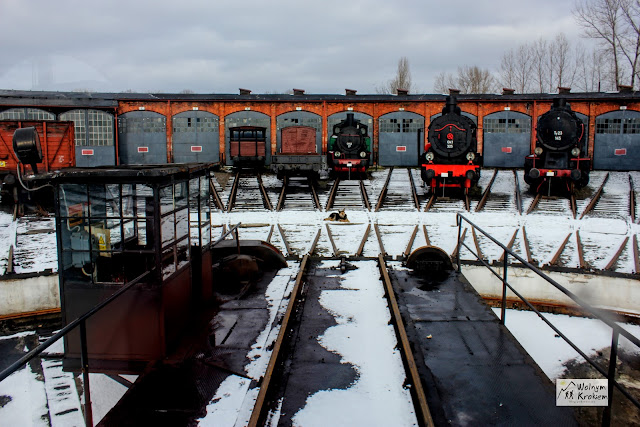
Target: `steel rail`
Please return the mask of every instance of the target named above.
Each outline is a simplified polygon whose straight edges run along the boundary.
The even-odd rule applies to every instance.
[[[214,180],[216,178],[209,178],[209,180],[210,192],[213,198],[214,202],[218,208],[219,210],[224,211],[224,206],[220,197],[215,187]]]
[[[266,209],[272,211],[273,209],[272,205],[269,199],[268,195],[264,186],[263,183],[261,174],[257,174],[257,178],[259,189],[263,198],[263,203]]]
[[[340,182],[340,178],[336,177],[333,185],[330,191],[325,209],[328,212],[333,206],[337,192],[337,188],[338,188]]]
[[[411,168],[407,168],[408,173],[412,192],[412,197],[414,202],[415,208],[416,206],[417,211],[420,211],[420,203],[417,194],[417,192]]]
[[[522,215],[522,208],[523,210],[522,201],[522,196],[521,194],[519,180],[518,175],[516,170],[513,170],[515,186],[515,197],[516,207],[518,211],[519,214]]]
[[[608,180],[609,176],[609,172],[608,171],[602,183],[594,196],[581,215],[579,219],[581,219],[594,208],[602,194],[604,187]]]
[[[279,197],[276,209],[277,211],[281,211],[283,208],[286,195],[286,191],[288,183],[288,177],[284,176],[282,180],[282,188]]]
[[[391,316],[391,321],[397,334],[399,347],[404,366],[407,372],[407,378],[411,385],[410,391],[418,420],[419,425],[424,426],[435,426],[429,409],[422,383],[412,351],[411,347],[401,315],[390,278],[388,272],[382,252],[378,257],[378,262],[384,285],[385,295],[389,303],[389,307]]]
[[[364,182],[361,178],[359,181],[359,185],[362,199],[364,206],[368,211],[371,211],[371,208],[368,196],[366,192],[366,189],[364,185]]]
[[[531,203],[526,213],[527,215],[531,213],[537,206],[543,194],[539,193],[535,196],[534,200]]]
[[[235,204],[239,182],[240,172],[237,172],[235,176],[233,184],[230,192],[229,199],[227,205],[227,212],[231,212]]]
[[[481,199],[476,207],[475,211],[478,212],[483,209],[488,199],[490,194],[491,188],[496,178],[498,171],[496,168],[490,181],[485,189],[481,198]]]
[[[315,208],[320,210],[322,209],[320,203],[318,195],[316,190],[315,181],[313,178],[308,178],[308,185],[309,185],[315,207]]]
[[[265,373],[260,382],[260,389],[248,425],[250,427],[255,427],[263,425],[266,416],[267,408],[267,400],[273,385],[273,377],[277,366],[283,354],[282,350],[289,331],[290,323],[292,318],[301,293],[304,274],[309,258],[308,254],[303,257],[298,274],[292,291],[287,309],[281,323],[280,329]],[[314,248],[309,251],[313,252]]]
[[[377,212],[379,211],[383,203],[386,196],[388,190],[388,186],[394,169],[395,168],[391,167],[388,172],[385,182],[378,198],[378,200],[374,211]]]
[[[636,219],[635,217],[636,213],[635,210],[635,193],[633,184],[633,180],[631,175],[629,175],[629,188],[630,186],[629,193],[629,208],[630,212],[629,212],[633,223]]]

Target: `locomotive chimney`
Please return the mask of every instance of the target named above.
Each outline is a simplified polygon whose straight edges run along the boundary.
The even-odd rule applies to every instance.
[[[446,100],[446,104],[442,111],[442,114],[453,113],[460,114],[460,109],[457,105],[457,101],[455,96],[447,96]]]
[[[553,107],[558,109],[561,108],[566,108],[567,104],[567,103],[566,99],[562,97],[558,97],[553,99]]]
[[[345,122],[345,126],[356,127],[356,122],[354,117],[354,113],[347,113],[347,117]]]

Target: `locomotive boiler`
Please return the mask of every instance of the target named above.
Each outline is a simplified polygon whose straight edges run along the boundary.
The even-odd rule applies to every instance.
[[[571,186],[578,188],[586,186],[589,181],[589,172],[591,168],[591,160],[587,155],[586,130],[583,122],[572,110],[570,104],[563,98],[555,98],[550,110],[539,117],[536,129],[537,134],[534,152],[525,158],[524,173],[524,178],[531,188],[538,191],[545,182],[550,184],[552,180],[559,181],[570,190]]]
[[[480,175],[481,156],[477,152],[477,127],[473,120],[461,114],[461,110],[457,105],[456,97],[448,96],[441,115],[434,119],[428,127],[428,141],[425,145],[425,151],[421,156],[421,175],[424,182],[429,185],[433,194],[439,188],[451,187],[464,189],[465,194],[470,187],[478,182]]]

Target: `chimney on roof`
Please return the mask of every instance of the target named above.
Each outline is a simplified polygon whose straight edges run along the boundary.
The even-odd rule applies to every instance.
[[[356,92],[358,91],[351,89],[345,89],[345,95],[356,95]]]
[[[627,85],[618,85],[618,91],[621,93],[629,93],[633,91],[633,86]]]
[[[397,88],[396,91],[397,91],[397,95],[401,96],[408,95],[409,91],[408,89]]]
[[[293,90],[293,94],[296,95],[304,95],[305,91],[306,90],[300,89],[295,89],[295,87]]]
[[[502,95],[511,95],[515,94],[515,89],[507,88],[503,88],[502,93]]]
[[[249,95],[251,94],[251,90],[247,89],[239,88],[239,91],[240,95]]]
[[[563,87],[559,86],[558,89],[558,93],[561,94],[569,94],[571,90],[571,88],[569,87]]]
[[[449,94],[455,96],[459,95],[461,90],[453,88],[449,88]]]

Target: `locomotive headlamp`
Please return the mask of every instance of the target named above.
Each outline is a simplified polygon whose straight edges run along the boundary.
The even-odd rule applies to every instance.
[[[334,157],[337,158],[339,158],[341,154],[339,151],[335,151],[334,153]]]
[[[363,151],[361,152],[360,153],[360,157],[364,159],[365,158],[367,157],[367,153]]]
[[[434,157],[434,156],[433,152],[427,152],[425,157],[427,161],[433,161]]]
[[[580,149],[578,147],[574,147],[571,151],[571,155],[574,157],[576,157],[580,155]]]
[[[467,152],[466,159],[469,161],[473,161],[475,158],[475,153],[471,152],[469,152],[468,154]]]
[[[536,147],[534,150],[534,154],[538,156],[540,156],[542,154],[543,150],[541,147]]]

